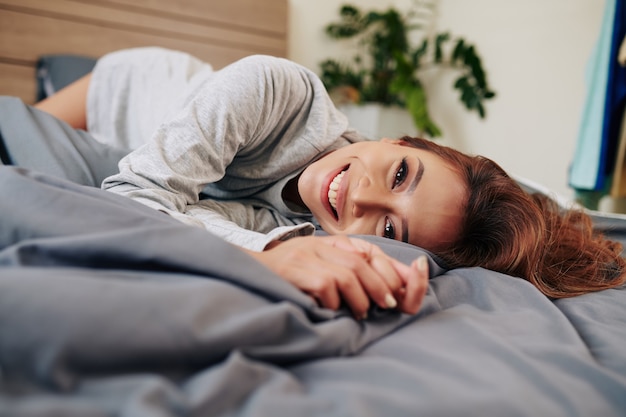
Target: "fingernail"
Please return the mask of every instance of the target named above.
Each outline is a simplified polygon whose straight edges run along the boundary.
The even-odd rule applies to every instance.
[[[417,260],[417,268],[421,271],[426,271],[428,268],[428,263],[427,259],[425,255],[421,255]]]
[[[385,303],[387,307],[391,309],[396,307],[397,306],[397,302],[395,298],[389,293],[385,295]]]
[[[364,312],[359,318],[359,320],[366,320],[368,316],[367,312]]]

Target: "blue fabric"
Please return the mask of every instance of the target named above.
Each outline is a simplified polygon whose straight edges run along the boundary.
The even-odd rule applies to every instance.
[[[588,90],[583,111],[576,149],[570,173],[570,186],[576,189],[589,190],[597,190],[603,181],[599,181],[601,169],[603,131],[605,122],[604,118],[609,80],[609,73],[613,35],[613,27],[616,11],[616,0],[607,0],[599,38],[590,59],[587,71],[587,78]]]
[[[620,138],[620,133],[624,112],[624,104],[626,100],[626,69],[618,62],[618,56],[620,47],[626,33],[626,5],[624,0],[617,0],[613,26],[613,30],[611,50],[611,59],[609,63],[609,78],[606,99],[603,130],[603,136],[600,166],[601,170],[596,189],[608,188],[608,181],[612,176],[615,165],[615,160]]]

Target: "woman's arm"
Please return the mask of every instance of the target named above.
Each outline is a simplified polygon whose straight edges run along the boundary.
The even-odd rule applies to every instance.
[[[34,107],[48,113],[65,122],[74,128],[79,129],[86,130],[86,107],[87,93],[92,74],[88,74],[76,81],[60,90],[51,96],[37,103]]]
[[[120,162],[118,174],[108,178],[102,183],[102,188],[128,197],[156,209],[161,210],[186,223],[200,225],[211,231],[217,228],[209,216],[198,215],[206,207],[199,202],[199,194],[208,186],[224,179],[227,168],[230,176],[216,189],[260,189],[303,167],[324,150],[335,143],[347,127],[347,121],[332,105],[319,79],[298,64],[270,57],[256,56],[243,59],[215,73],[200,86],[185,107],[165,121],[146,144],[132,152]],[[253,249],[263,249],[256,246],[246,246]]]

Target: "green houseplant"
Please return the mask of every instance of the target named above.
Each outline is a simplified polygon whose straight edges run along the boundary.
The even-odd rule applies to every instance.
[[[410,33],[422,27],[411,20],[416,16],[411,10],[404,15],[392,7],[383,12],[375,11],[364,12],[355,6],[343,5],[340,9],[340,20],[326,25],[325,31],[333,39],[357,38],[361,47],[352,62],[340,62],[334,59],[327,59],[321,63],[321,77],[327,89],[337,98],[337,91],[342,91],[341,97],[355,103],[379,103],[385,105],[396,105],[408,110],[419,134],[434,137],[441,136],[441,129],[430,117],[423,83],[420,79],[420,72],[435,65],[458,73],[452,88],[459,91],[459,98],[467,110],[477,113],[482,119],[486,116],[484,102],[496,96],[488,84],[486,75],[475,47],[461,38],[453,40],[448,32],[439,33],[430,38],[425,36],[417,45],[412,45],[409,39]]]

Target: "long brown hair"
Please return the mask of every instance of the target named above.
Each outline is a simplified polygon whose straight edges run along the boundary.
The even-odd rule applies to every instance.
[[[429,151],[439,156],[457,171],[468,187],[468,196],[464,209],[464,218],[458,238],[452,244],[433,250],[450,268],[478,266],[526,279],[536,286],[542,293],[553,298],[563,298],[619,286],[626,283],[626,261],[621,257],[622,245],[606,239],[594,231],[592,221],[582,210],[574,209],[565,210],[549,197],[541,194],[528,194],[498,164],[487,158],[479,156],[470,156],[448,147],[421,138],[403,137],[406,143],[417,148]]]

